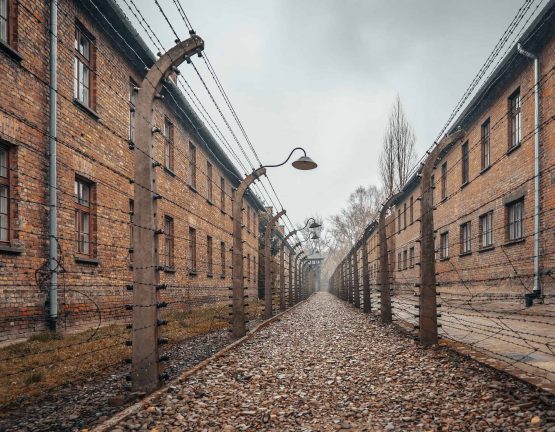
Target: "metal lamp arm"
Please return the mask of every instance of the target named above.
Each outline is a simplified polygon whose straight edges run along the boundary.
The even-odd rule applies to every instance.
[[[300,150],[302,151],[304,156],[306,157],[306,151],[301,147],[296,147],[291,151],[289,155],[285,161],[279,164],[273,165],[265,165],[262,167],[267,168],[279,167],[282,166],[288,162],[293,154],[296,150]]]

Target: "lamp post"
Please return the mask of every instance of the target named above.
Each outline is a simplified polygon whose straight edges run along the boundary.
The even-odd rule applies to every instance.
[[[285,311],[285,281],[284,258],[284,254],[285,245],[288,239],[299,231],[305,230],[311,221],[313,222],[310,225],[310,229],[314,229],[322,226],[313,218],[309,218],[303,228],[297,229],[290,232],[283,238],[280,249],[280,309]],[[292,272],[291,265],[292,259],[292,255],[290,252],[289,259],[289,304],[291,307],[291,302],[292,286],[291,287],[292,276],[291,278]]]
[[[308,258],[306,255],[300,259],[299,266],[300,283],[299,284],[298,298],[297,301],[301,301],[305,298],[306,282],[306,277],[304,273],[304,267]]]
[[[265,318],[267,319],[272,316],[272,294],[271,267],[271,244],[273,227],[280,217],[286,214],[286,210],[282,210],[270,219],[267,224],[265,230],[265,249],[264,253],[265,271]]]
[[[293,162],[292,166],[297,169],[302,170],[309,170],[314,169],[318,166],[313,160],[307,157],[304,149],[298,147],[293,149],[285,161],[280,164],[262,166],[254,171],[243,179],[236,190],[233,205],[233,246],[232,291],[232,336],[235,338],[243,337],[246,333],[244,303],[243,256],[242,229],[242,204],[244,195],[249,186],[257,179],[264,175],[267,168],[279,167],[287,163],[296,150],[302,150],[303,156]]]
[[[300,281],[298,265],[298,261],[301,256],[305,252],[302,250],[296,254],[294,261],[294,267],[293,265],[294,273],[294,282],[293,299],[293,303],[297,303],[299,297],[298,292],[300,287],[299,282]],[[300,246],[302,242],[298,242],[294,247]]]

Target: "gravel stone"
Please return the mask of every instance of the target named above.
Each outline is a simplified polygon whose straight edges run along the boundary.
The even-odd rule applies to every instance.
[[[148,402],[161,410],[158,415],[145,408],[118,426],[129,431],[129,426],[139,423],[161,432],[176,430],[191,431],[384,431],[528,431],[553,430],[554,425],[546,422],[548,410],[553,410],[555,398],[507,375],[440,347],[425,349],[398,332],[394,327],[382,326],[374,316],[364,314],[329,294],[319,293],[255,335],[251,339],[224,355],[178,385]],[[204,397],[196,397],[200,390]]]

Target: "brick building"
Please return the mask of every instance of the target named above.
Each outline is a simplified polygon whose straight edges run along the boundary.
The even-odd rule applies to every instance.
[[[525,296],[532,293],[535,287],[534,276],[538,277],[544,302],[552,303],[555,290],[552,274],[555,269],[555,34],[555,0],[548,3],[518,39],[520,49],[516,45],[510,48],[438,145],[443,148],[434,164],[433,185],[434,222],[437,278],[442,296],[475,297],[513,297],[524,301]],[[394,308],[403,309],[418,302],[411,292],[417,293],[420,276],[420,221],[421,167],[404,186],[394,202],[386,219],[391,282]],[[539,240],[539,271],[534,270],[535,168],[535,75],[534,62],[530,54],[538,57],[539,112],[537,134],[539,141],[539,226],[537,233]],[[378,230],[374,228],[367,234],[370,287],[379,291],[379,245]],[[348,282],[346,274],[351,251],[334,275],[334,280]]]
[[[132,298],[125,286],[132,280],[133,250],[131,239],[133,230],[133,149],[136,88],[156,59],[114,0],[58,0],[57,66],[57,164],[59,280],[59,324],[71,328],[77,324],[126,318],[125,306]],[[0,0],[8,12],[0,39],[0,160],[0,340],[19,338],[44,329],[49,285],[48,259],[49,237],[48,225],[49,55],[49,3],[36,0]],[[233,192],[242,176],[181,92],[176,77],[162,88],[164,99],[155,102],[153,121],[154,163],[157,167],[157,192],[162,198],[158,204],[157,224],[163,231],[160,241],[161,282],[168,286],[162,297],[176,307],[191,307],[228,301],[228,289],[231,285],[232,207]],[[252,193],[245,198],[243,218],[246,285],[252,297],[256,297],[258,242],[258,212],[265,209]]]

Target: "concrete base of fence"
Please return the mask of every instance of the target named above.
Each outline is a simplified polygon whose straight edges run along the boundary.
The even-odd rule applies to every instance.
[[[515,367],[507,361],[489,356],[486,354],[463,343],[449,339],[441,338],[439,344],[441,346],[447,347],[461,354],[469,357],[482,364],[504,372],[523,382],[530,384],[555,396],[555,383],[547,379]]]
[[[555,396],[555,382],[548,379],[513,366],[510,362],[491,356],[481,351],[463,343],[450,339],[442,338],[440,335],[439,346],[448,348],[460,354],[471,358],[481,364],[506,373],[511,376],[521,381],[531,385],[537,388],[545,391]],[[418,334],[414,329],[414,325],[404,321],[400,320],[396,322],[397,328],[401,331],[412,337],[417,338]]]
[[[208,365],[251,338],[258,332],[270,324],[291,311],[308,300],[311,297],[298,303],[286,310],[268,319],[261,323],[243,337],[237,340],[223,348],[215,354],[182,373],[179,377],[167,383],[162,387],[149,395],[93,428],[91,432],[104,432],[112,430],[117,424],[125,420],[129,417],[143,409],[147,403],[167,391],[169,386],[179,384],[185,381],[191,376]]]

